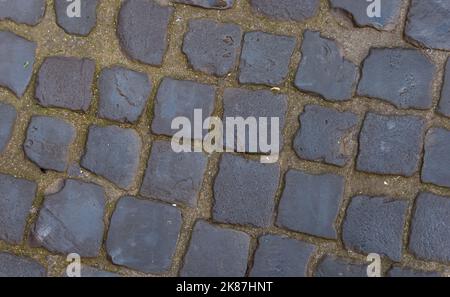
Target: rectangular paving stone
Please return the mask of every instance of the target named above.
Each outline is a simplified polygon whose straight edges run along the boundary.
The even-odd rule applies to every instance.
[[[255,277],[304,277],[307,273],[307,266],[312,255],[315,250],[315,246],[311,244],[304,242],[276,235],[264,235],[259,238],[258,242],[258,246],[255,253],[253,266],[250,273],[250,276]]]
[[[385,256],[396,262],[400,262],[402,255],[402,246],[403,230],[406,218],[406,213],[408,206],[408,201],[383,197],[379,197],[357,196],[352,199],[347,209],[345,218],[343,224],[343,230],[342,237],[346,248],[364,254],[377,253]]]
[[[13,131],[17,115],[16,109],[12,105],[1,103],[0,101],[0,154],[4,152],[12,136]]]
[[[442,128],[432,128],[426,133],[424,159],[422,168],[421,181],[427,183],[432,183],[441,186],[450,188],[450,131]]]
[[[314,17],[318,13],[320,4],[320,0],[250,0],[250,4],[255,11],[267,17],[275,20],[286,21],[293,21],[302,22],[308,19]]]
[[[141,200],[133,197],[122,197],[117,204],[112,217],[107,238],[106,245],[107,252],[113,263],[119,265],[124,266],[147,273],[162,273],[166,271],[170,268],[175,251],[182,222],[181,212],[177,208],[161,203]]]
[[[370,112],[366,115],[360,135],[359,142],[359,152],[356,166],[358,170],[372,173],[411,176],[415,174],[419,168],[420,155],[422,150],[423,137],[424,131],[424,119],[416,116],[395,116],[375,114]]]
[[[448,117],[450,117],[450,59],[447,59],[445,70],[443,86],[441,92],[441,96],[438,107],[437,111],[444,115]]]
[[[249,254],[250,236],[243,232],[217,226],[211,224],[205,221],[200,220],[195,224],[188,250],[184,258],[184,263],[180,273],[181,277],[241,277],[245,276]]]
[[[441,277],[443,276],[436,272],[418,270],[412,269],[410,268],[394,267],[388,271],[387,276],[390,277],[415,278],[420,277]]]
[[[46,269],[38,262],[30,258],[17,256],[13,254],[9,253],[2,252],[0,255],[0,277],[46,277]]]
[[[172,2],[186,4],[205,8],[210,9],[227,9],[232,8],[233,4],[234,4],[234,0],[172,0]]]
[[[80,8],[81,14],[80,16],[72,17],[68,15],[67,11],[69,7],[73,2],[65,0],[55,0],[54,4],[55,8],[56,16],[56,22],[66,33],[76,35],[83,36],[87,36],[92,30],[95,27],[97,14],[96,12],[99,1],[97,0],[80,1]]]
[[[356,277],[367,277],[367,264],[361,263],[357,263],[344,258],[327,255],[326,254],[319,262],[315,269],[314,277]]]
[[[278,211],[277,224],[281,227],[308,234],[326,238],[337,238],[337,234],[335,224],[339,210],[340,204],[343,198],[344,188],[344,179],[342,176],[330,174],[314,175],[295,170],[289,170],[286,175],[285,184]]]
[[[219,167],[219,172],[215,180],[213,188],[214,194],[213,219],[219,222],[242,225],[250,225],[260,227],[267,227],[271,222],[274,206],[274,198],[279,184],[280,172],[279,166],[272,164],[268,165],[253,161],[229,154],[224,154],[221,159]]]
[[[33,26],[38,24],[44,16],[46,5],[44,0],[2,0],[0,3],[0,20],[11,20],[17,23],[21,24],[25,24]]]

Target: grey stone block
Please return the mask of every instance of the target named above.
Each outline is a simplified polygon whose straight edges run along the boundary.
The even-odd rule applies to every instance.
[[[21,257],[8,253],[0,253],[0,277],[46,277],[46,269],[39,263],[31,258]]]
[[[320,0],[250,0],[250,4],[255,11],[265,16],[276,20],[287,21],[295,21],[302,22],[308,19],[314,17],[318,13],[320,4]]]
[[[71,34],[83,36],[87,36],[92,30],[95,27],[96,23],[98,0],[80,1],[80,17],[70,17],[67,12],[69,6],[74,2],[65,0],[55,0],[54,4],[56,13],[56,19],[57,23],[66,33]]]
[[[367,264],[360,263],[356,263],[343,258],[332,256],[327,255],[322,258],[319,263],[316,267],[314,274],[315,277],[367,277]]]
[[[44,0],[2,0],[0,3],[0,20],[11,20],[17,23],[21,23],[33,26],[38,24],[44,16],[46,5]]]
[[[425,147],[424,160],[422,168],[421,180],[426,183],[432,183],[441,186],[450,188],[450,131],[442,128],[431,128],[427,133],[425,143]]]
[[[0,103],[0,155],[5,150],[12,136],[13,130],[17,115],[16,109],[12,105]]]

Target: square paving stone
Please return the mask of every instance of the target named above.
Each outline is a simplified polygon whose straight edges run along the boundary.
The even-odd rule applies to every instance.
[[[405,109],[411,108],[420,109],[429,109],[432,105],[432,84],[436,71],[435,65],[423,54],[419,50],[404,48],[372,48],[363,63],[362,76],[358,86],[358,95],[363,96],[380,99],[389,102],[398,108]]]
[[[244,43],[241,55],[239,71],[239,83],[262,84],[270,86],[276,86],[280,85],[284,82],[288,75],[290,60],[296,45],[296,41],[295,37],[270,34],[258,31],[254,32],[249,32],[244,35]]]
[[[232,8],[233,4],[234,4],[234,0],[172,0],[172,2],[186,4],[205,8],[210,9],[227,9]]]
[[[289,170],[286,175],[285,185],[278,211],[277,224],[282,227],[300,232],[327,238],[337,238],[337,234],[335,224],[344,192],[344,179],[342,176],[330,174],[314,175],[294,170]]]
[[[424,119],[414,116],[393,116],[368,113],[364,121],[359,141],[360,146],[357,161],[357,169],[362,171],[380,174],[388,174],[395,175],[412,176],[418,171],[419,167],[420,156],[422,148],[424,129]]]
[[[5,150],[12,136],[13,131],[15,122],[17,117],[17,113],[15,108],[9,104],[5,104],[0,102],[0,154]]]
[[[352,99],[359,75],[358,66],[343,57],[342,51],[334,40],[322,37],[319,32],[305,31],[301,48],[302,58],[298,68],[294,84],[299,90],[314,93],[319,95],[330,101],[342,101]]]
[[[35,55],[37,44],[13,33],[8,31],[0,31],[0,86],[5,87],[12,91],[17,97],[22,97],[26,90],[31,79],[35,60]]]
[[[429,193],[420,193],[415,202],[415,208],[412,219],[409,241],[409,251],[418,258],[424,260],[443,262],[450,262],[450,197],[439,196]]]
[[[100,117],[116,121],[133,123],[137,122],[144,111],[152,90],[152,84],[147,74],[130,70],[119,66],[103,69],[100,75],[98,84],[99,88],[99,108],[98,113]]]
[[[45,59],[39,71],[37,78],[37,83],[35,96],[39,104],[45,107],[56,107],[65,108],[76,111],[87,111],[90,105],[92,98],[92,87],[95,69],[95,61],[86,58],[80,59],[72,57],[50,57]]]
[[[184,38],[183,47],[183,51],[186,55],[190,64],[194,70],[221,77],[229,73],[235,69],[237,62],[237,58],[240,52],[241,47],[242,31],[238,25],[230,23],[219,23],[209,19],[194,19],[189,22],[189,29]]]
[[[258,247],[255,253],[253,266],[249,276],[256,277],[302,277],[306,276],[307,270],[307,266],[312,255],[315,250],[315,246],[308,243],[292,239],[275,235],[264,235],[259,238],[258,243]]]
[[[367,277],[367,264],[360,263],[356,263],[352,261],[343,258],[332,256],[327,255],[322,258],[319,263],[316,267],[314,274],[315,277]]]
[[[409,10],[406,23],[405,32],[405,36],[425,47],[446,50],[450,50],[450,1],[434,0],[423,1],[421,0],[412,0]]]
[[[56,13],[56,19],[57,23],[66,33],[71,34],[83,36],[87,36],[92,30],[96,24],[96,13],[98,2],[97,0],[80,1],[80,9],[81,15],[73,17],[69,16],[68,13],[69,6],[73,5],[73,1],[61,0],[55,0],[54,4]]]
[[[427,271],[417,270],[409,268],[394,267],[388,271],[387,276],[390,277],[400,277],[404,278],[409,277],[407,278],[428,277],[442,277],[442,275],[438,274],[440,273]]]
[[[73,125],[65,121],[53,117],[33,116],[28,127],[26,139],[24,145],[24,150],[27,157],[43,170],[53,170],[61,172],[67,171],[68,163],[68,158],[70,147],[73,143],[76,135],[76,131]]]
[[[345,166],[350,160],[353,151],[354,143],[353,139],[357,133],[358,118],[356,114],[349,112],[340,112],[336,110],[315,105],[307,105],[304,111],[300,116],[300,128],[297,133],[293,145],[294,149],[299,157],[307,160],[320,161],[330,164],[340,166]]]
[[[315,16],[318,12],[320,4],[320,0],[250,0],[250,4],[255,11],[265,16],[276,20],[287,21],[296,21],[301,22]]]
[[[243,232],[217,226],[210,224],[205,221],[198,221],[195,225],[189,247],[186,255],[184,259],[184,264],[179,275],[183,277],[241,277],[245,276],[249,254],[250,236]]]
[[[194,109],[200,109],[202,114],[201,125],[207,117],[211,116],[214,109],[216,88],[213,86],[199,83],[192,81],[177,80],[172,78],[167,77],[162,80],[157,93],[155,106],[154,117],[152,124],[152,129],[153,133],[171,136],[175,134],[177,130],[171,128],[172,122],[176,117],[185,117],[191,121],[192,129],[195,125],[194,118]]]
[[[140,159],[140,154],[142,146],[142,142],[137,132],[132,129],[126,129],[115,126],[109,126],[103,127],[92,125],[89,130],[85,153],[81,161],[81,166],[103,177],[117,185],[119,187],[125,189],[129,189],[132,185],[136,176]]]
[[[438,112],[448,117],[450,117],[450,59],[448,59],[446,64],[445,71],[443,86],[442,88],[440,101],[438,107]]]
[[[229,154],[224,154],[220,162],[219,171],[214,183],[214,195],[213,218],[215,221],[232,224],[249,225],[260,227],[267,227],[271,222],[274,206],[274,199],[279,183],[280,173],[280,169],[278,165],[270,164],[262,164],[258,162],[249,160]]]
[[[103,237],[104,227],[103,219],[105,210],[105,193],[102,187],[91,183],[87,183],[72,179],[68,179],[61,190],[57,193],[46,196],[38,217],[32,231],[34,241],[41,246],[52,252],[64,254],[77,253],[82,257],[95,257],[99,255]]]
[[[190,206],[195,207],[202,183],[207,163],[207,156],[203,153],[176,153],[172,150],[170,142],[162,141],[157,141],[153,143],[151,152],[143,182],[140,192],[142,196],[158,198],[169,202],[184,203]]]
[[[34,260],[30,258],[17,256],[9,253],[0,253],[0,277],[46,277],[46,269],[41,264]]]
[[[17,23],[21,23],[34,26],[38,24],[41,20],[44,15],[45,11],[45,0],[2,0],[0,3],[0,20],[11,20]]]
[[[352,199],[347,209],[343,225],[343,234],[342,236],[345,247],[351,250],[365,254],[376,253],[383,255],[398,263],[402,257],[402,244],[403,230],[406,218],[406,214],[408,206],[408,201],[383,197],[379,197],[357,196]]]
[[[161,273],[167,271],[171,266],[173,254],[174,255],[179,234],[182,223],[182,218],[181,213],[177,208],[161,203],[140,200],[132,197],[123,197],[119,201],[113,214],[111,221],[106,244],[107,252],[114,264],[121,265],[147,273]]]
[[[18,244],[22,242],[27,219],[29,215],[36,194],[37,186],[35,182],[30,181],[23,179],[19,179],[8,175],[0,174],[0,239],[13,244]]]
[[[424,163],[423,164],[421,178],[423,182],[436,184],[436,185],[450,188],[450,131],[442,128],[431,128],[427,133],[425,143]]]
[[[126,0],[121,6],[118,18],[117,32],[122,50],[131,58],[140,62],[156,66],[162,66],[164,56],[168,45],[168,27],[173,11],[173,7],[163,6],[159,5],[157,1],[153,0]]]

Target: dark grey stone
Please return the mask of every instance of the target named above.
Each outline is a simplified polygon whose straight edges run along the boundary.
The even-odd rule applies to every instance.
[[[393,267],[393,268],[389,270],[387,274],[389,278],[390,277],[400,277],[405,278],[416,277],[414,278],[421,277],[441,277],[443,276],[436,272],[417,270],[416,270],[409,268]]]
[[[313,17],[318,13],[320,2],[319,0],[250,0],[250,3],[253,9],[259,13],[271,18],[278,20],[287,21],[296,21],[301,22]]]
[[[250,242],[250,236],[243,232],[231,229],[218,227],[205,221],[198,221],[195,225],[189,247],[186,255],[184,259],[184,264],[180,273],[182,277],[242,277],[246,274]]]
[[[318,94],[330,101],[342,101],[352,99],[359,75],[358,67],[350,61],[344,58],[341,50],[335,41],[321,36],[319,32],[305,31],[301,50],[302,54],[302,58],[298,68],[295,80],[295,86],[300,90]]]
[[[122,5],[119,13],[117,30],[120,44],[125,53],[133,59],[143,63],[158,66],[162,65],[164,56],[168,45],[168,41],[167,34],[169,22],[174,9],[167,6],[161,6],[153,0],[126,0]]]
[[[8,253],[0,253],[0,277],[46,277],[46,269],[41,264],[34,260],[30,258],[22,257],[18,256]]]
[[[172,0],[172,2],[186,4],[190,5],[197,6],[209,9],[227,9],[232,8],[234,1],[235,0]]]
[[[82,257],[95,257],[99,255],[103,237],[104,225],[103,219],[105,210],[105,193],[102,187],[91,183],[87,183],[72,179],[68,179],[60,192],[46,196],[38,218],[32,231],[34,241],[38,244],[53,252],[64,254],[77,253]]]
[[[219,171],[214,184],[214,194],[213,219],[220,222],[243,225],[250,225],[260,227],[267,227],[271,222],[274,206],[274,199],[279,183],[280,173],[280,169],[278,165],[269,165],[249,160],[229,154],[224,154],[220,162]]]
[[[396,200],[385,197],[377,197],[357,196],[352,199],[346,213],[343,225],[343,233],[342,237],[346,248],[366,254],[377,253],[388,257],[394,261],[399,262],[402,257],[402,244],[403,230],[406,218],[406,213],[409,203],[405,200]]]
[[[32,118],[27,131],[26,139],[24,145],[24,150],[27,157],[42,169],[47,170],[53,170],[63,172],[68,168],[68,157],[71,144],[74,142],[76,134],[74,126],[67,122],[57,118],[40,116],[34,116]]]
[[[308,263],[315,249],[314,245],[304,242],[276,235],[266,235],[260,237],[258,241],[258,247],[255,253],[254,262],[250,275],[253,277],[302,277],[306,276]]]
[[[215,101],[215,95],[216,87],[191,81],[178,80],[167,77],[161,81],[156,98],[154,117],[151,129],[156,134],[161,134],[170,136],[174,135],[177,131],[176,129],[171,129],[172,120],[178,117],[185,117],[189,119],[193,129],[194,125],[194,109],[201,109],[202,113],[202,122],[211,115],[214,109]]]
[[[115,66],[115,67],[102,69],[99,79],[99,109],[98,113],[100,117],[121,122],[135,123],[144,111],[152,90],[152,84],[147,74],[130,70],[122,67]]]
[[[380,99],[388,102],[401,109],[413,108],[420,109],[429,109],[432,105],[432,82],[436,72],[436,68],[425,55],[418,50],[405,48],[372,48],[368,56],[363,63],[362,76],[358,86],[357,95]]]
[[[69,17],[67,13],[68,8],[72,3],[72,1],[62,0],[55,0],[54,5],[55,5],[56,17],[57,24],[67,33],[76,35],[87,36],[92,30],[96,24],[96,13],[98,2],[98,0],[80,1],[80,5],[81,17]]]
[[[94,77],[95,67],[95,61],[88,59],[80,59],[72,57],[50,57],[45,59],[39,71],[37,78],[37,83],[35,96],[41,106],[48,107],[56,107],[65,108],[77,111],[87,111],[90,105],[92,98],[92,85]]]
[[[414,116],[393,116],[368,113],[364,121],[359,141],[360,146],[357,161],[357,169],[362,171],[381,174],[387,174],[408,176],[412,176],[418,171],[419,167],[420,156],[422,148],[424,129],[424,119]]]
[[[346,259],[338,257],[332,256],[327,255],[322,258],[319,263],[316,267],[314,274],[315,277],[367,277],[367,264],[358,263],[354,263]]]
[[[170,268],[175,250],[182,222],[181,212],[176,208],[165,204],[149,201],[145,201],[130,197],[124,197],[119,200],[112,217],[106,244],[107,251],[113,263],[141,271],[147,273],[161,273],[166,271]]]
[[[0,239],[13,244],[20,244],[23,237],[27,219],[31,209],[36,194],[37,186],[35,182],[30,181],[23,179],[19,179],[8,175],[0,174]]]
[[[436,184],[436,185],[450,188],[450,131],[442,128],[432,128],[427,133],[425,143],[425,148],[424,159],[421,178],[423,182]]]
[[[240,60],[239,72],[239,83],[262,84],[270,86],[276,86],[280,85],[284,82],[288,75],[290,60],[296,45],[296,38],[291,36],[276,35],[258,31],[254,32],[249,32],[244,35],[244,42]]]
[[[426,47],[445,50],[450,50],[450,2],[439,0],[430,0],[426,1],[418,0],[412,0],[407,18],[405,30],[405,35],[414,41]]]
[[[337,234],[335,224],[344,192],[344,177],[331,174],[317,175],[313,175],[294,170],[289,170],[286,175],[285,185],[278,211],[277,224],[283,227],[300,232],[327,238],[337,239]]]
[[[186,55],[191,66],[195,70],[218,76],[224,76],[235,69],[237,62],[237,58],[240,52],[241,47],[242,31],[239,26],[231,23],[219,23],[209,19],[194,19],[189,22],[189,30],[184,38],[183,47],[183,51]]]
[[[450,226],[450,197],[439,196],[429,193],[420,193],[416,200],[414,213],[412,219],[409,241],[409,251],[417,257],[424,260],[446,262],[450,262],[450,228],[447,227]]]
[[[41,20],[44,15],[45,11],[45,0],[2,0],[0,3],[0,20],[11,20],[17,23],[21,23],[33,26],[38,24]]]
[[[80,277],[91,278],[98,278],[96,277],[105,278],[116,277],[120,277],[120,275],[118,274],[92,267],[84,265],[81,265]],[[67,271],[64,271],[62,277],[71,277],[67,275]]]
[[[30,41],[9,31],[0,31],[0,86],[5,87],[12,91],[17,97],[22,97],[26,90],[32,77],[34,62],[35,64],[35,54],[37,46],[35,42]]]
[[[450,59],[448,59],[446,64],[444,81],[441,93],[441,97],[438,108],[438,112],[448,117],[450,117]]]
[[[203,153],[191,153],[185,152],[177,153],[172,150],[170,142],[162,141],[157,141],[153,143],[149,161],[140,192],[142,196],[150,197],[154,197],[168,202],[185,203],[195,208],[207,163],[207,156]]]
[[[0,102],[0,154],[5,150],[12,136],[13,130],[17,115],[16,109],[12,106],[8,104],[4,104]]]
[[[358,124],[358,118],[356,114],[349,112],[340,112],[336,110],[315,105],[307,105],[304,112],[300,116],[300,128],[297,133],[293,145],[294,149],[299,157],[307,160],[318,161],[343,167],[350,159],[353,151],[354,143],[353,139],[356,133],[356,129]]]
[[[125,189],[129,189],[132,185],[136,176],[139,165],[140,155],[142,146],[142,142],[137,132],[132,129],[126,129],[115,126],[110,126],[102,127],[94,125],[89,128],[89,131],[85,154],[81,161],[81,166],[103,177],[117,185],[119,187]]]

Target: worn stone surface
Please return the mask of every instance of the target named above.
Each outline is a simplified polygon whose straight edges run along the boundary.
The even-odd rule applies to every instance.
[[[353,99],[352,98],[359,75],[357,66],[350,61],[344,58],[341,50],[335,41],[321,36],[320,32],[309,31],[305,31],[301,48],[302,56],[297,72],[295,80],[295,86],[302,91],[311,92],[319,95],[330,101],[341,101]]]
[[[0,277],[46,277],[46,268],[36,261],[30,258],[21,257],[8,253],[0,253]]]
[[[68,11],[74,12],[70,10],[70,6],[73,2],[65,0],[55,0],[54,5],[55,5],[56,19],[58,25],[67,33],[76,35],[87,36],[92,30],[95,27],[96,23],[98,0],[80,1],[80,16],[71,17],[68,15]]]
[[[113,263],[148,273],[162,273],[170,268],[178,237],[182,222],[181,212],[176,208],[165,204],[149,201],[145,201],[132,197],[123,197],[119,201],[113,214],[110,225],[106,244],[108,255],[110,256]]]
[[[432,183],[441,186],[450,188],[450,131],[442,128],[431,128],[427,133],[425,143],[425,150],[421,178],[424,183]]]
[[[15,108],[9,104],[5,104],[0,102],[0,155],[5,150],[12,136],[13,131],[15,123],[17,116],[17,112]]]
[[[441,92],[441,96],[437,110],[439,112],[444,115],[448,117],[450,117],[450,59],[448,59],[446,64],[444,78],[443,84]]]
[[[232,7],[234,3],[234,0],[172,0],[172,2],[186,4],[205,8],[210,9],[228,9]]]
[[[316,267],[314,274],[315,277],[367,277],[367,264],[360,263],[356,263],[343,258],[332,256],[326,255],[321,259],[319,263]]]
[[[278,20],[287,21],[296,21],[301,22],[313,17],[318,13],[320,2],[319,0],[250,0],[250,4],[255,11],[267,17]]]
[[[0,20],[11,20],[17,23],[21,23],[33,26],[38,24],[41,20],[44,15],[46,6],[45,4],[45,0],[2,0],[0,3]]]
[[[219,23],[209,19],[194,19],[189,22],[189,29],[184,38],[182,50],[186,55],[190,64],[194,70],[221,77],[224,76],[234,70],[236,66],[241,47],[242,31],[239,25],[228,23]]]
[[[390,277],[416,278],[419,277],[441,277],[443,276],[436,272],[435,272],[416,270],[409,268],[394,267],[388,271],[387,276]]]

